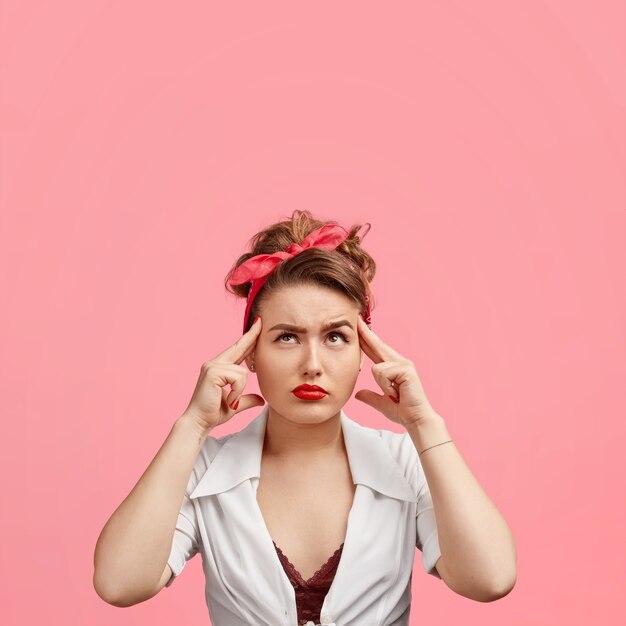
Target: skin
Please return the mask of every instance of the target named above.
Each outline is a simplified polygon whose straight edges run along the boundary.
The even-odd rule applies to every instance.
[[[246,359],[247,365],[254,364],[260,390],[269,406],[264,453],[287,461],[302,462],[313,458],[334,457],[344,448],[339,412],[352,395],[364,357],[360,346],[358,329],[359,309],[357,303],[336,290],[316,285],[284,287],[273,293],[261,304],[259,313],[264,323],[254,350]],[[290,390],[301,384],[316,384],[329,392],[322,400],[313,401],[298,399]],[[291,330],[272,330],[276,324],[289,324],[307,329],[305,333]],[[324,324],[346,319],[350,325],[322,331]]]

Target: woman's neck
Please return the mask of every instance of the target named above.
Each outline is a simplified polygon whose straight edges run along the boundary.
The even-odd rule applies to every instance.
[[[286,418],[275,411],[270,406],[267,419],[263,451],[264,453],[283,460],[301,461],[310,458],[318,458],[325,455],[334,456],[345,450],[340,414],[318,423],[309,423],[297,422]]]

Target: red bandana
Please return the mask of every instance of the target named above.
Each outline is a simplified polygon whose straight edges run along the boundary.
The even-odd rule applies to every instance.
[[[245,333],[252,304],[254,299],[266,280],[278,264],[310,248],[318,247],[327,250],[335,250],[350,234],[341,226],[335,223],[327,223],[312,232],[304,238],[300,244],[296,243],[291,244],[285,251],[279,251],[272,254],[263,254],[257,255],[245,261],[233,273],[229,281],[232,286],[252,281],[252,286],[248,295],[243,328]],[[369,299],[366,295],[366,313],[365,322],[371,325]]]

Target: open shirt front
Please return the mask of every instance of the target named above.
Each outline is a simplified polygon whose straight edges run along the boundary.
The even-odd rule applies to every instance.
[[[408,626],[411,598],[411,582],[416,546],[422,553],[422,566],[427,573],[440,578],[434,566],[441,555],[431,494],[416,450],[409,434],[365,427],[352,420],[341,409],[340,416],[343,436],[355,489],[353,504],[349,514],[343,552],[332,584],[324,600],[321,615],[321,626]],[[217,438],[208,436],[199,453],[190,477],[179,514],[168,563],[174,573],[166,585],[170,586],[183,569],[187,561],[200,551],[206,580],[205,595],[211,621],[214,626],[295,626],[297,622],[295,592],[281,564],[256,499],[265,431],[269,408],[267,403],[252,421],[240,431]],[[333,503],[329,502],[322,510],[306,512],[322,518],[333,515]]]

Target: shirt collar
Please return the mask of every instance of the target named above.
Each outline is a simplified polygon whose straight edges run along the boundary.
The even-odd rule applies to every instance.
[[[341,409],[340,417],[344,440],[354,484],[361,484],[371,488],[386,496],[412,502],[416,501],[416,495],[387,446],[376,429],[365,427],[352,420]],[[269,407],[267,403],[258,415],[243,429],[227,437],[207,469],[190,495],[190,499],[221,493],[252,477],[260,477],[261,458]]]

